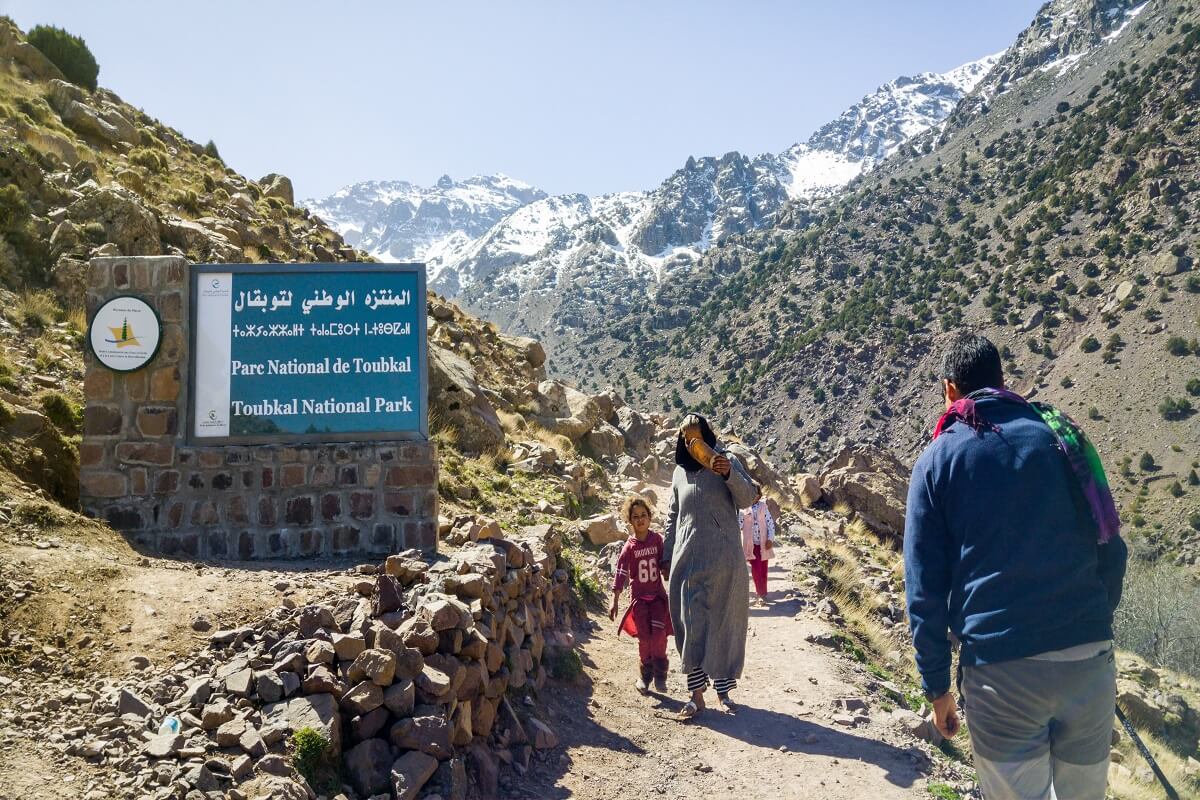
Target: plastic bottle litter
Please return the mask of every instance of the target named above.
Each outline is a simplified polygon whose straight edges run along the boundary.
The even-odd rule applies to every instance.
[[[176,716],[167,716],[160,725],[158,731],[159,735],[166,734],[173,734],[178,733],[181,729],[181,722]]]

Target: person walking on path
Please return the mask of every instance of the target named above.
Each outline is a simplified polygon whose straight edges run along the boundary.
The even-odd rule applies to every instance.
[[[664,547],[662,537],[651,529],[651,511],[646,499],[632,494],[623,502],[620,515],[630,525],[632,532],[620,551],[612,585],[613,598],[609,613],[610,619],[616,620],[620,597],[626,586],[630,587],[632,601],[619,626],[618,633],[624,632],[637,639],[639,644],[640,674],[636,687],[640,694],[647,694],[652,678],[657,692],[665,692],[669,663],[667,655],[667,638],[673,632],[666,593],[659,570]]]
[[[939,731],[951,738],[959,729],[951,677],[951,645],[947,631],[958,641],[961,685],[979,782],[986,800],[1061,798],[1100,800],[1105,796],[1115,696],[1112,616],[1120,600],[1127,553],[1103,469],[1092,445],[1071,420],[1047,404],[1032,403],[1005,389],[1000,357],[994,345],[981,335],[963,334],[952,343],[942,359],[942,386],[946,410],[935,427],[934,439],[915,464],[908,495],[904,547],[906,594],[918,669]]]
[[[749,508],[739,512],[744,555],[749,564],[756,597],[753,606],[759,608],[765,607],[768,590],[768,562],[774,558],[775,526],[773,518],[760,490],[759,494],[754,504]]]
[[[691,697],[680,712],[680,719],[689,720],[705,707],[704,692],[712,681],[723,711],[732,712],[736,709],[728,696],[743,671],[748,620],[748,597],[737,510],[752,505],[759,491],[738,460],[719,446],[707,419],[692,413],[684,420],[677,442],[662,567],[669,580],[668,592],[675,639]]]

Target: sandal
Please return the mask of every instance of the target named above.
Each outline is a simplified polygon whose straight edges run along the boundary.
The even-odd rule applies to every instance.
[[[680,710],[678,713],[678,720],[685,722],[695,718],[699,713],[700,709],[694,701],[689,700]]]
[[[728,714],[736,714],[738,708],[737,704],[734,703],[727,697],[718,696],[718,700],[722,710],[723,711]]]

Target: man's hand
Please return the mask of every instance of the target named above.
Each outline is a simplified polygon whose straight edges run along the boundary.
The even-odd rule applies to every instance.
[[[717,454],[713,461],[711,469],[716,473],[726,478],[730,475],[731,467],[730,461],[724,455]]]
[[[958,718],[955,697],[952,691],[949,691],[932,701],[933,713],[933,720],[936,728],[946,738],[953,738],[960,731],[960,723]]]
[[[609,610],[609,619],[615,621],[618,610],[618,598],[614,596],[611,606]]]

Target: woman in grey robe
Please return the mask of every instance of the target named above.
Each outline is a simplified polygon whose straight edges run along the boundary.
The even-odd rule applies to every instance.
[[[684,422],[677,444],[670,506],[664,541],[663,572],[669,576],[669,599],[676,644],[692,698],[679,713],[682,719],[690,719],[705,707],[704,694],[711,679],[723,710],[733,712],[729,696],[743,670],[748,620],[748,600],[746,567],[736,510],[752,505],[759,490],[738,460],[719,446],[708,422],[698,415],[690,415]],[[707,468],[690,453],[681,432],[689,425],[699,423],[704,443],[717,452]]]

